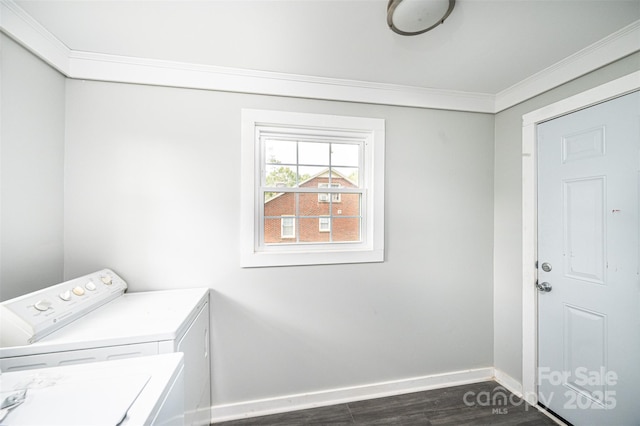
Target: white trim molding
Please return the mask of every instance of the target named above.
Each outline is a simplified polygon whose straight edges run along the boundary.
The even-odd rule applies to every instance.
[[[480,382],[494,380],[494,367],[487,367],[426,376],[401,380],[308,393],[282,396],[273,398],[240,402],[231,404],[213,405],[211,411],[212,423],[293,411],[390,396]]]
[[[495,112],[499,112],[581,76],[596,69],[606,65],[640,50],[640,19],[614,33],[555,64],[500,92],[496,96]]]
[[[317,392],[282,396],[278,397],[227,404],[213,405],[211,409],[211,422],[215,423],[308,409],[392,396],[482,382],[493,380],[505,389],[519,398],[522,398],[522,387],[519,382],[500,370],[492,367],[481,368],[457,371],[402,380],[384,382],[367,385],[335,389]],[[534,407],[561,426],[566,425],[539,406]]]
[[[71,50],[26,12],[11,0],[0,0],[0,30],[15,40],[27,49],[64,75],[69,77],[69,65]]]
[[[526,398],[523,399],[522,384],[512,377],[500,370],[496,368],[494,375],[495,375],[494,380],[508,391],[518,397],[528,402]],[[560,426],[567,426],[567,425],[550,413],[550,412],[538,405],[533,405],[533,407]]]
[[[348,101],[365,103],[493,113],[494,103],[494,96],[489,94],[462,92],[380,83],[250,70],[161,60],[137,58],[86,52],[72,51],[70,55],[70,78],[119,82],[256,94],[328,100]]]
[[[522,134],[522,221],[523,225],[522,270],[523,324],[522,393],[525,400],[533,405],[537,405],[537,293],[535,286],[537,271],[535,264],[537,260],[537,207],[536,203],[537,193],[537,162],[536,158],[537,146],[537,125],[541,123],[635,91],[640,90],[640,71],[638,71],[524,115]]]
[[[156,60],[71,50],[12,0],[0,0],[0,30],[12,38],[56,69],[68,78],[198,89],[327,100],[487,113],[496,113],[559,85],[640,50],[640,20],[626,27],[554,65],[497,94],[467,92],[401,85],[240,69],[171,61]]]
[[[522,398],[522,384],[512,377],[506,373],[499,369],[495,368],[494,371],[494,380],[499,384],[512,393],[518,397]]]
[[[384,219],[385,119],[250,109],[242,109],[241,118],[241,207],[241,267],[252,267],[330,264],[384,262]],[[310,244],[294,240],[289,244],[270,244],[265,241],[266,204],[264,200],[266,193],[278,188],[265,186],[264,180],[266,159],[265,148],[266,139],[285,138],[296,140],[303,137],[314,138],[333,143],[348,143],[358,150],[358,163],[359,183],[356,188],[341,188],[337,194],[349,192],[357,197],[359,209],[352,218],[359,217],[359,239],[355,241],[331,242],[317,242]],[[318,190],[300,186],[289,190],[297,194],[307,193],[314,197]],[[287,213],[305,220],[304,214],[298,211],[298,202],[294,210]]]

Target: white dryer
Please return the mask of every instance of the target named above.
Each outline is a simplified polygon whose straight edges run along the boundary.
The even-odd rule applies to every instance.
[[[211,393],[210,388],[209,331],[209,289],[203,288],[125,293],[127,285],[115,272],[106,269],[0,303],[0,371],[7,372],[179,352],[184,353],[185,425],[208,425],[210,421]]]

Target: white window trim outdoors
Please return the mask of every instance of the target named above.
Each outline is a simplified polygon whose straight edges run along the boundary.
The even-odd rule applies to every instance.
[[[381,119],[247,109],[243,109],[241,120],[241,203],[241,267],[252,267],[377,262],[384,262],[384,174],[385,122]],[[321,134],[346,134],[364,141],[364,149],[360,173],[364,188],[362,200],[362,241],[355,243],[335,243],[300,245],[286,244],[271,246],[266,250],[260,243],[261,233],[260,214],[265,202],[259,198],[262,161],[260,149],[260,133],[268,129],[295,129],[301,132],[317,132]]]
[[[323,216],[318,218],[319,224],[318,229],[319,227],[319,232],[321,232],[326,233],[331,231],[331,218],[328,216]],[[328,227],[324,228],[323,228],[323,219]]]
[[[281,238],[284,239],[295,238],[296,236],[296,220],[294,216],[282,216],[281,219]],[[293,222],[293,230],[292,234],[285,234],[285,219],[291,219]]]

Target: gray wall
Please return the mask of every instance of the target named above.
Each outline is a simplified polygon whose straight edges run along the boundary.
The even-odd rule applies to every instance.
[[[307,100],[97,82],[68,81],[65,193],[65,276],[70,277],[108,266],[124,276],[133,291],[200,286],[212,288],[212,347],[214,404],[218,404],[359,385],[493,365],[493,314],[492,299],[494,119],[491,115]],[[244,107],[382,118],[386,119],[386,259],[385,263],[250,269],[239,268],[240,112]]]
[[[495,180],[494,193],[495,199],[494,226],[495,230],[494,265],[494,358],[495,366],[518,381],[522,381],[522,266],[522,185],[521,181],[522,115],[547,105],[623,76],[640,69],[640,52],[619,61],[497,114],[495,118]]]
[[[640,58],[637,54],[493,116],[488,115],[69,80],[64,78],[2,35],[2,44],[1,259],[2,299],[6,299],[62,280],[63,164],[64,168],[64,279],[108,266],[122,274],[135,290],[204,286],[213,289],[212,337],[215,404],[370,383],[493,365],[520,381],[521,375],[521,167],[521,114],[639,69]],[[248,269],[239,268],[239,220],[240,109],[246,107],[385,118],[387,124],[386,217],[386,262],[374,264]]]
[[[0,300],[5,300],[60,282],[63,276],[63,185],[65,86],[65,78],[4,35],[0,33],[0,108],[1,112],[0,153]]]

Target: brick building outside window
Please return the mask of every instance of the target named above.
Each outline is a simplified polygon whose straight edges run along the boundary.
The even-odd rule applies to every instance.
[[[329,168],[300,183],[299,188],[317,188],[318,192],[305,192],[301,193],[287,192],[275,194],[264,202],[264,241],[268,244],[273,244],[327,242],[359,242],[361,238],[361,223],[360,194],[352,193],[331,193],[321,192],[323,188],[354,188],[358,187],[349,178],[334,170],[329,174]],[[298,200],[298,210],[296,211],[296,196]]]

